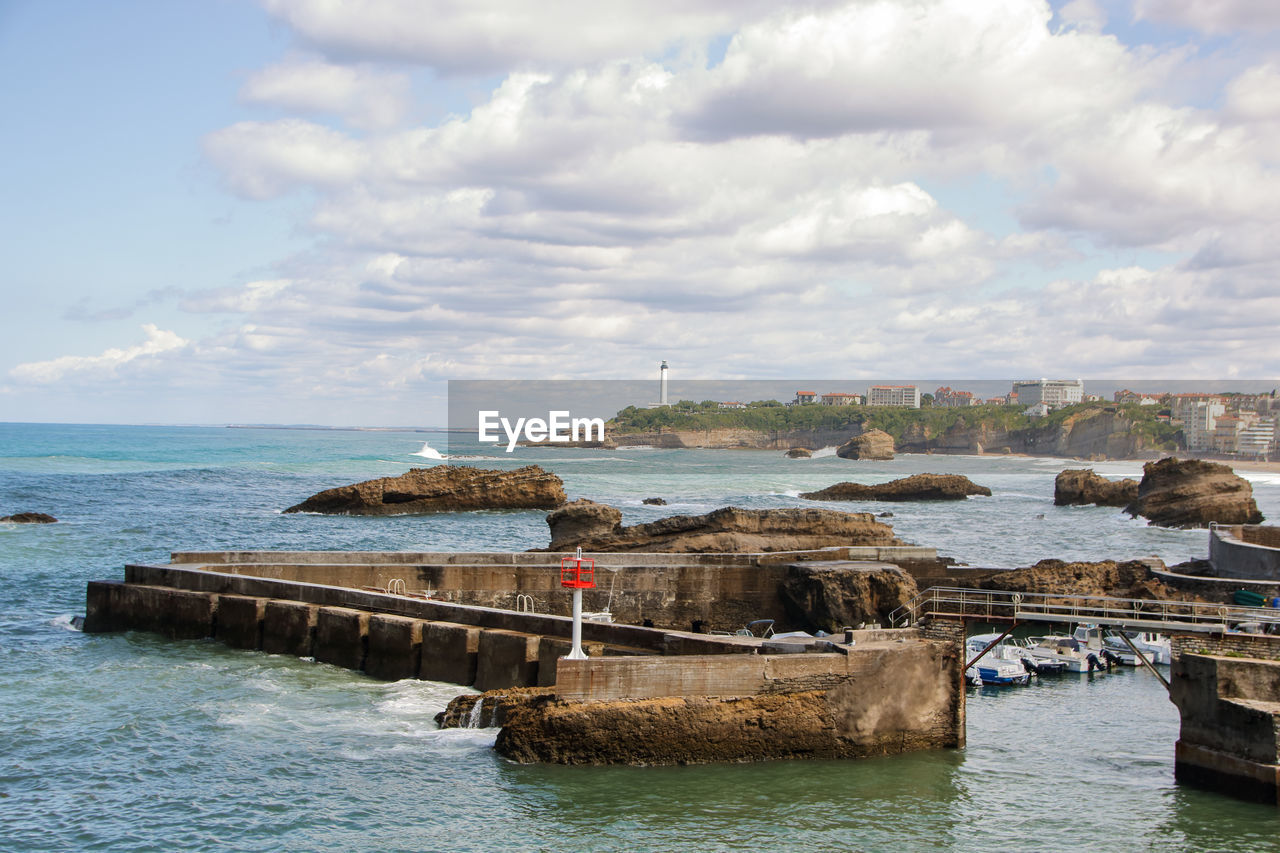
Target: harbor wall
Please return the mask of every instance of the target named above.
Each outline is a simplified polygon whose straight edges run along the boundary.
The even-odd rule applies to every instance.
[[[748,554],[583,554],[595,560],[595,588],[584,590],[583,607],[586,612],[609,610],[615,621],[639,625],[647,620],[662,628],[692,630],[696,621],[705,630],[735,630],[757,619],[774,619],[776,629],[836,630],[846,623],[827,624],[829,614],[812,614],[815,624],[800,624],[796,605],[782,593],[784,586],[798,596],[815,580],[797,580],[797,565],[817,562],[839,564],[869,572],[892,565],[927,574],[937,568],[936,550],[913,546],[850,546],[803,551]],[[536,613],[569,616],[571,598],[560,587],[559,570],[561,554],[520,552],[493,553],[383,552],[234,552],[174,552],[169,569],[200,569],[221,574],[384,592],[391,590],[443,602],[507,610],[528,609]],[[881,621],[878,600],[854,602],[861,615],[852,623]]]
[[[1172,664],[1170,696],[1179,711],[1181,722],[1179,739],[1176,746],[1175,773],[1178,781],[1218,790],[1233,796],[1280,805],[1280,695],[1280,660],[1274,650],[1268,659],[1206,654],[1184,650]]]
[[[1260,525],[1211,526],[1209,541],[1209,560],[1218,576],[1226,578],[1280,582],[1280,528]]]

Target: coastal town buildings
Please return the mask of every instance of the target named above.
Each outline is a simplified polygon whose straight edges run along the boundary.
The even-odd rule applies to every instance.
[[[861,395],[845,393],[828,393],[821,396],[820,403],[823,405],[833,406],[856,405],[864,403]]]
[[[797,405],[810,404],[815,402],[817,397],[817,392],[809,391],[797,391],[792,405]]]
[[[870,387],[867,400],[867,406],[902,406],[914,408],[919,408],[921,396],[918,386],[912,385],[879,385]]]
[[[1084,398],[1084,385],[1082,380],[1053,380],[1042,378],[1035,380],[1014,381],[1011,392],[1016,393],[1019,405],[1028,406],[1043,402],[1052,408],[1082,402]]]
[[[979,405],[984,402],[970,391],[954,390],[948,386],[943,386],[936,389],[933,398],[933,405],[937,407],[965,407]]]

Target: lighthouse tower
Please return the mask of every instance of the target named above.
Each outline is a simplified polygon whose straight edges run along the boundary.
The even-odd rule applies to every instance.
[[[664,406],[668,405],[667,383],[668,371],[668,364],[665,360],[661,362],[660,371],[660,386],[659,405]]]

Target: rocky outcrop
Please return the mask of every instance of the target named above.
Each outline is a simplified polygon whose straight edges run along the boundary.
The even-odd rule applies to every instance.
[[[1097,474],[1091,469],[1069,469],[1061,472],[1056,476],[1054,501],[1055,505],[1089,505],[1125,507],[1137,499],[1139,482],[1127,478],[1116,481],[1109,480]]]
[[[1257,524],[1263,520],[1252,494],[1251,485],[1225,465],[1201,460],[1184,460],[1169,457],[1147,464],[1135,500],[1124,508],[1132,516],[1142,516],[1159,526],[1185,528],[1206,526],[1212,522],[1224,524]]]
[[[947,474],[919,474],[882,484],[866,485],[850,482],[842,482],[818,491],[802,493],[801,498],[812,500],[858,500],[913,501],[962,500],[972,495],[988,496],[992,494],[989,488],[978,485],[961,475]]]
[[[657,506],[667,505],[668,502],[664,499],[660,497],[650,497],[642,500],[642,504],[647,505],[659,505]]]
[[[869,513],[846,513],[827,510],[805,509],[748,510],[735,507],[725,507],[701,516],[673,516],[648,523],[624,527],[621,523],[621,512],[615,508],[583,499],[568,504],[547,515],[551,536],[549,551],[568,551],[579,547],[592,552],[743,553],[800,550],[846,545],[899,545],[891,527],[877,521]]]
[[[820,629],[834,634],[846,626],[855,626],[865,623],[888,624],[888,617],[891,612],[914,597],[920,591],[911,575],[896,566],[875,565],[863,567],[845,562],[810,562],[791,565],[779,588],[779,596],[788,614],[788,623],[812,631]]]
[[[0,517],[0,522],[19,523],[34,523],[39,524],[54,523],[58,520],[51,515],[39,512],[20,512],[12,515]]]
[[[411,470],[400,476],[375,479],[319,492],[301,503],[286,509],[286,513],[304,512],[357,515],[389,515],[489,509],[550,509],[564,504],[566,499],[561,479],[537,466],[528,466],[510,471],[484,469],[462,466],[442,465],[431,468]]]
[[[785,456],[789,458],[811,458],[813,454],[811,449],[803,447],[793,447],[786,451]]]
[[[854,460],[890,460],[894,458],[894,441],[892,436],[881,430],[873,429],[852,438],[837,449],[836,455],[842,458]]]
[[[974,588],[1055,595],[1101,595],[1125,598],[1155,600],[1195,600],[1195,596],[1189,596],[1172,589],[1156,578],[1147,563],[1140,561],[1069,562],[1047,558],[1030,567],[995,572],[974,584]]]

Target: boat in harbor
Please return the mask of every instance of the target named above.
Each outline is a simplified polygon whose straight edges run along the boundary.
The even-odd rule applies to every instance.
[[[1130,643],[1147,658],[1151,664],[1167,666],[1171,664],[1171,643],[1168,637],[1157,632],[1141,631],[1124,631]],[[1122,659],[1127,655],[1132,656],[1132,652],[1121,637],[1109,634],[1103,640],[1104,646],[1120,655]]]
[[[1058,663],[1063,665],[1064,671],[1080,673],[1105,672],[1107,668],[1105,650],[1094,650],[1073,636],[1063,635],[1046,635],[1028,638],[1025,648],[1028,654],[1038,661]]]
[[[1022,648],[1015,644],[1002,642],[992,646],[1002,635],[994,633],[971,636],[966,642],[967,653],[971,657],[987,650],[980,659],[966,670],[966,678],[973,683],[994,684],[1027,684],[1032,674],[1046,674],[1053,670],[1052,665],[1042,673],[1035,662],[1029,661]]]

